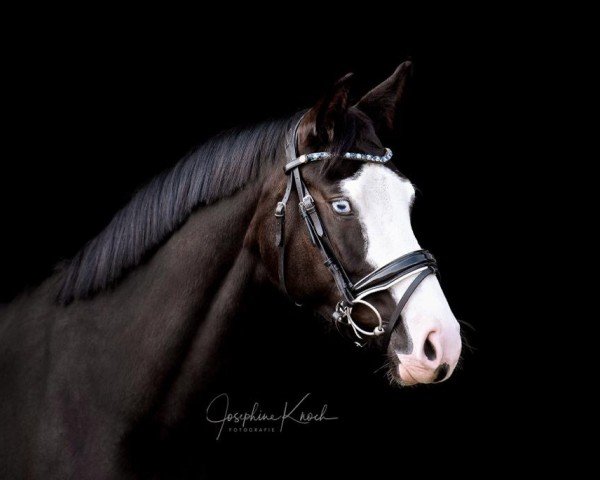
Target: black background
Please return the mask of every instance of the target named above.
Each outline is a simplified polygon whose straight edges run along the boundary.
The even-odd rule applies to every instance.
[[[321,462],[327,470],[346,473],[362,471],[400,476],[404,468],[415,467],[425,475],[433,468],[467,469],[473,455],[499,468],[525,452],[531,426],[512,423],[512,407],[517,399],[522,411],[525,398],[515,398],[506,361],[516,347],[502,326],[508,317],[501,300],[514,241],[513,205],[527,203],[518,195],[519,186],[502,173],[521,120],[513,105],[525,81],[520,64],[524,49],[504,30],[481,23],[427,25],[410,31],[401,25],[386,27],[386,32],[353,31],[350,25],[325,24],[318,33],[266,29],[266,38],[255,35],[260,28],[244,30],[239,39],[228,42],[218,40],[231,31],[208,35],[198,26],[183,25],[173,33],[159,24],[109,23],[94,29],[85,24],[40,30],[35,25],[12,36],[4,52],[2,188],[0,198],[3,227],[0,253],[2,302],[47,276],[56,262],[71,255],[104,226],[134,191],[160,171],[172,165],[195,144],[228,127],[286,114],[311,105],[334,80],[352,70],[356,97],[387,77],[402,60],[412,57],[415,67],[399,134],[391,144],[400,168],[419,188],[412,224],[421,244],[434,252],[441,266],[443,287],[456,315],[474,327],[463,329],[468,342],[460,369],[443,385],[402,390],[388,387],[381,373],[373,374],[378,360],[354,351],[339,339],[324,335],[321,324],[308,322],[299,314],[287,313],[278,343],[249,345],[237,338],[240,354],[225,382],[235,405],[243,409],[256,400],[274,408],[312,392],[312,405],[330,403],[329,413],[341,417],[341,421],[305,427],[291,426],[282,434],[229,434],[216,446],[198,445],[198,456],[210,450],[211,472],[283,472],[282,468],[311,471]],[[498,440],[505,433],[512,439],[506,443]],[[265,313],[275,317],[276,305]]]

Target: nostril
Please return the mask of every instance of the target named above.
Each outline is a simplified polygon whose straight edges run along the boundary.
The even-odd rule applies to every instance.
[[[425,356],[426,356],[428,360],[433,361],[436,359],[436,352],[435,348],[432,343],[428,337],[425,342],[424,349]]]
[[[436,374],[434,381],[434,383],[444,380],[448,373],[449,369],[449,365],[446,363],[444,363],[437,369]]]

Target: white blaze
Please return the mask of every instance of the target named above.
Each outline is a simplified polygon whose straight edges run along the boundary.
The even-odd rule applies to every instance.
[[[415,190],[411,183],[383,165],[365,163],[356,175],[341,182],[340,186],[343,193],[349,200],[361,224],[366,247],[366,260],[374,269],[378,268],[403,255],[421,248],[412,230],[410,219],[410,206],[414,198]],[[452,369],[458,361],[461,346],[458,323],[450,308],[437,279],[434,275],[430,275],[419,286],[409,300],[402,313],[408,333],[413,343],[413,354],[408,356],[400,356],[403,364],[407,365],[424,355],[423,347],[428,337],[443,356],[442,363],[448,363]],[[415,276],[410,276],[390,288],[390,292],[397,303]]]

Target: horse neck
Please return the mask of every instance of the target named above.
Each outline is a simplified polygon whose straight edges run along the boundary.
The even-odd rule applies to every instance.
[[[255,266],[254,256],[244,248],[244,239],[258,201],[259,189],[257,185],[249,185],[236,194],[212,205],[198,209],[149,260],[132,271],[112,288],[98,293],[90,299],[76,301],[65,307],[55,302],[60,273],[49,279],[36,290],[15,300],[0,319],[0,373],[5,381],[5,391],[15,392],[10,412],[20,410],[24,398],[36,398],[44,408],[43,412],[23,409],[25,415],[39,415],[39,422],[60,422],[67,411],[70,418],[59,425],[61,434],[78,444],[85,444],[90,433],[116,447],[113,429],[120,428],[118,435],[124,436],[140,422],[154,417],[188,392],[191,382],[196,379],[203,381],[214,362],[213,356],[243,301],[246,289],[252,285]],[[49,456],[59,458],[62,446],[59,442]]]
[[[255,187],[248,187],[231,197],[222,200],[212,205],[203,207],[193,214],[183,226],[159,249],[148,263],[137,268],[114,293],[126,304],[132,304],[154,322],[172,318],[174,314],[202,318],[225,286],[225,279],[234,274],[244,278],[251,273],[252,265],[245,260],[247,256],[243,244],[257,201]],[[231,299],[243,294],[243,289],[230,289]]]
[[[200,338],[207,353],[218,344],[243,302],[245,292],[252,282],[255,265],[254,257],[244,247],[244,240],[258,200],[258,187],[249,186],[233,196],[198,210],[189,219],[154,256],[151,261],[133,274],[120,289],[119,296],[123,301],[112,300],[117,307],[124,305],[126,310],[135,309],[128,320],[133,337],[148,342],[143,353],[154,359],[160,351],[171,362],[161,359],[163,365],[171,363],[171,368],[179,369]],[[177,376],[177,372],[172,371],[168,374]]]
[[[124,410],[137,417],[158,409],[180,378],[188,357],[200,344],[204,346],[206,355],[200,355],[198,368],[203,369],[208,365],[206,359],[217,347],[243,301],[245,291],[251,285],[255,266],[254,257],[242,245],[258,200],[258,187],[250,185],[234,195],[209,206],[202,207],[144,264],[139,266],[112,289],[100,293],[90,300],[77,301],[65,309],[59,307],[54,329],[67,327],[74,330],[77,342],[68,342],[54,335],[57,351],[75,364],[84,362],[102,378],[111,378],[111,395],[118,410]],[[195,370],[194,375],[202,377],[203,372]]]

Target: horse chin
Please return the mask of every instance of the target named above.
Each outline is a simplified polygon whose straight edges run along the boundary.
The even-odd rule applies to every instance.
[[[420,382],[413,377],[405,366],[400,363],[395,355],[389,359],[389,365],[387,375],[388,379],[393,386],[402,387],[406,387],[418,385]]]
[[[399,355],[395,349],[392,348],[388,350],[388,369],[387,376],[391,384],[401,387],[406,387],[415,386],[420,384],[433,383],[425,372],[420,372],[419,369],[411,368],[410,361],[406,359],[406,363],[403,363],[402,359],[408,357],[403,355]]]

